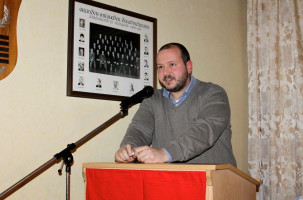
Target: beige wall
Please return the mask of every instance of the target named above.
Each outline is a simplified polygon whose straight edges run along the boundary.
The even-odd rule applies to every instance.
[[[66,96],[68,0],[24,0],[21,5],[18,20],[18,38],[19,52],[18,61],[15,69],[10,76],[0,82],[0,151],[1,155],[0,174],[0,193],[4,190],[49,160],[69,143],[75,142],[111,117],[119,111],[119,102],[78,98]],[[177,1],[169,0],[156,1],[152,0],[103,0],[104,3],[153,17],[158,18],[158,48],[165,43],[175,41],[183,43],[190,50],[194,66],[194,74],[196,78],[206,81],[211,81],[224,87],[229,95],[232,112],[233,135],[232,142],[239,168],[247,173],[247,128],[248,124],[247,93],[246,38],[246,6],[243,0],[181,0]],[[127,117],[119,121],[77,150],[74,154],[75,163],[72,168],[71,185],[71,199],[84,199],[84,185],[81,170],[82,162],[112,162],[115,151],[118,147],[122,137],[137,107],[131,109]],[[65,173],[61,176],[56,175],[60,164],[56,164],[8,198],[10,199],[65,199]]]

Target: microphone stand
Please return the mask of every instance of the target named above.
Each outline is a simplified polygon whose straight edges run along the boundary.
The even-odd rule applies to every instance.
[[[95,129],[79,140],[77,142],[73,143],[67,145],[67,148],[58,153],[51,159],[32,172],[16,183],[6,190],[0,194],[0,200],[4,199],[19,189],[39,175],[56,163],[58,163],[62,158],[62,164],[59,170],[58,171],[59,174],[61,174],[64,163],[66,166],[66,199],[69,200],[70,198],[70,176],[71,166],[73,162],[72,150],[74,152],[77,148],[81,146],[88,141],[94,137],[106,128],[121,118],[122,118],[128,113],[128,109],[129,105],[121,105],[121,109],[120,112],[115,115],[107,121]]]

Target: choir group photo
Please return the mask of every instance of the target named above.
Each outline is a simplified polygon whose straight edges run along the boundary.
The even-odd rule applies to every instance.
[[[139,79],[140,77],[140,35],[133,33],[112,28],[92,23],[90,23],[90,30],[89,53],[89,72],[117,76]],[[144,55],[148,55],[148,50],[146,46],[145,50]]]

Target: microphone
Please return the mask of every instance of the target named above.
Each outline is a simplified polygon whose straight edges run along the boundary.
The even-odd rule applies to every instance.
[[[140,103],[144,100],[143,99],[151,97],[153,95],[154,91],[153,87],[149,86],[147,86],[143,88],[143,89],[132,96],[122,101],[121,101],[120,105],[123,109],[127,109],[129,106],[135,104]]]

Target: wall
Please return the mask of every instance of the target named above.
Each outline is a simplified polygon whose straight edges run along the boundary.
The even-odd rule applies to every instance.
[[[18,42],[19,52],[17,65],[11,75],[0,82],[0,103],[1,107],[0,122],[0,152],[1,156],[0,175],[0,193],[49,160],[70,143],[75,142],[114,115],[119,112],[119,102],[70,97],[66,97],[68,18],[68,0],[24,0],[21,5],[18,20]],[[246,45],[246,8],[245,1],[237,0],[222,1],[218,0],[181,0],[177,1],[169,0],[156,1],[152,0],[105,0],[101,2],[107,4],[153,17],[158,18],[158,47],[168,42],[176,41],[184,44],[190,52],[194,65],[194,74],[196,78],[206,81],[211,81],[224,87],[229,95],[232,112],[233,135],[232,142],[239,168],[247,173],[247,130],[248,123]],[[81,168],[83,162],[113,162],[114,154],[137,107],[136,106],[129,110],[129,115],[111,126],[77,150],[74,154],[75,163],[72,167],[71,184],[71,199],[84,199],[84,185]],[[65,199],[65,173],[59,177],[57,173],[60,164],[56,164],[12,195],[7,199]]]

